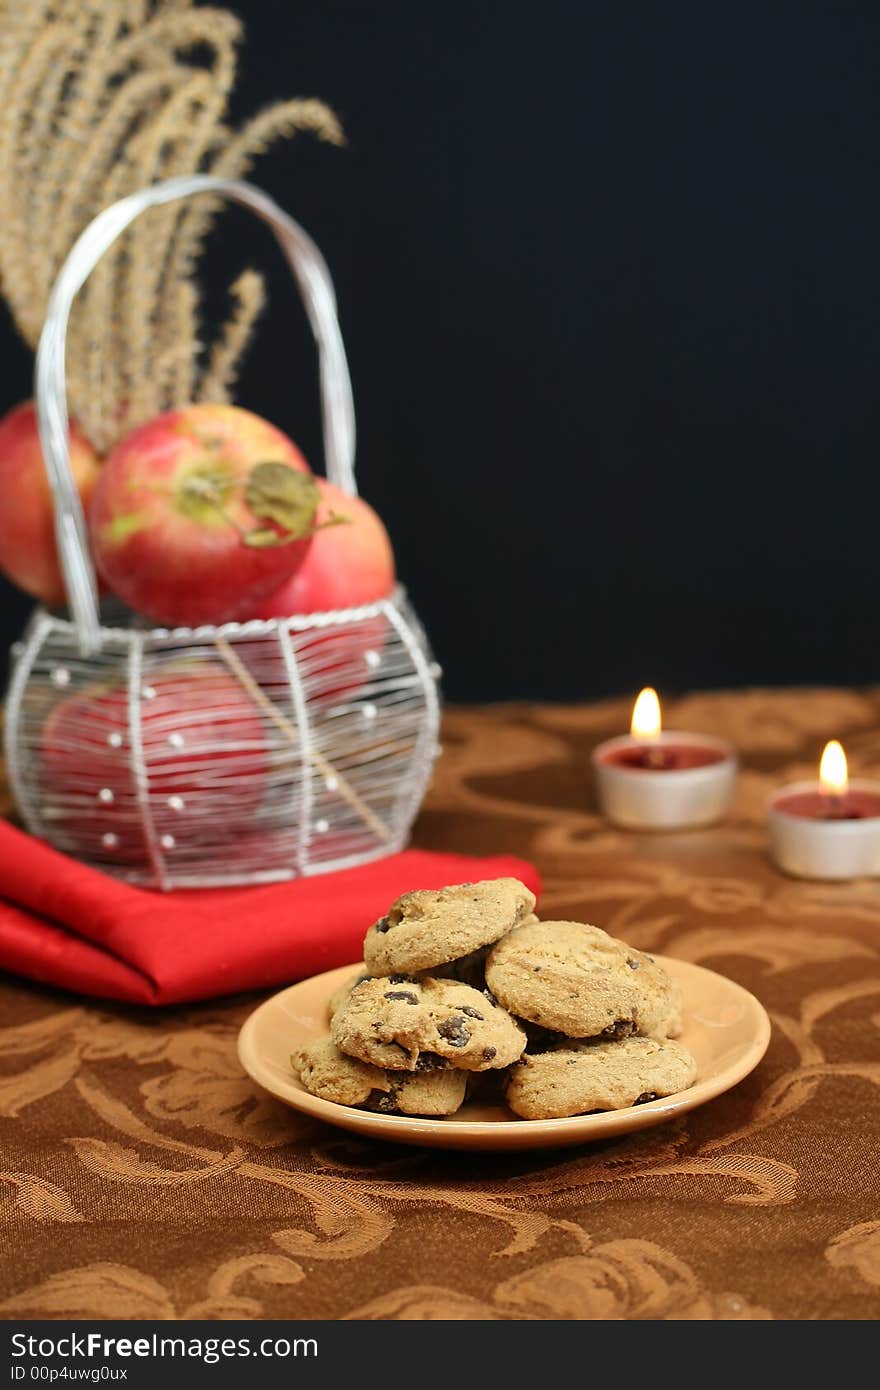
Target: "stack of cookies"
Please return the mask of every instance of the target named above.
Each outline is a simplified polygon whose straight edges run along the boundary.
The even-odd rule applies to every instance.
[[[346,982],[330,1000],[330,1033],[296,1051],[291,1060],[304,1088],[313,1094],[338,1103],[386,1113],[443,1117],[457,1111],[478,1075],[500,1077],[508,1107],[523,1118],[551,1118],[626,1107],[685,1089],[696,1077],[696,1065],[688,1050],[670,1039],[681,1030],[681,1000],[677,986],[654,960],[590,925],[537,920],[534,895],[518,880],[506,878],[404,894],[366,934],[364,956],[367,973]]]

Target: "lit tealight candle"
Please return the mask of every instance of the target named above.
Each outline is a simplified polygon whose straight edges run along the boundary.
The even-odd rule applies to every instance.
[[[716,822],[728,807],[734,791],[737,758],[731,746],[719,738],[695,733],[663,732],[660,703],[654,688],[643,688],[634,705],[630,735],[613,738],[599,745],[593,752],[592,761],[601,811],[614,823],[632,829],[670,829],[695,828]]]
[[[827,743],[821,758],[818,782],[791,783],[771,798],[768,817],[771,856],[781,869],[798,877],[831,880],[880,875],[880,784],[864,781],[849,781],[846,754],[837,740]]]

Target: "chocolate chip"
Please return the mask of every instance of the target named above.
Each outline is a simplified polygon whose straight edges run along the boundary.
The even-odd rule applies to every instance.
[[[630,1036],[636,1032],[636,1024],[631,1020],[617,1020],[602,1030],[599,1036],[606,1039],[615,1040],[619,1040]]]
[[[400,1114],[396,1094],[373,1089],[360,1107],[379,1113],[392,1114]]]
[[[530,1053],[535,1054],[544,1053],[552,1050],[567,1040],[559,1033],[526,1023],[525,1030],[529,1041],[527,1045]]]
[[[490,1046],[486,1046],[482,1052],[482,1059],[488,1061],[494,1059],[497,1054],[497,1048]]]
[[[635,1105],[651,1102],[659,1098],[657,1092],[644,1092],[632,1103]]]
[[[388,1000],[401,1000],[413,1005],[418,1005],[418,998],[412,991],[406,990],[393,990],[385,993],[384,997]]]
[[[484,969],[489,947],[481,947],[463,956],[431,968],[431,976],[450,979],[469,985],[478,990],[483,990],[485,984]]]
[[[447,1060],[435,1053],[426,1051],[418,1054],[414,1070],[417,1072],[430,1072],[442,1069],[446,1069],[449,1065]]]
[[[543,968],[539,965],[533,965],[533,971],[538,974],[541,970]]]
[[[454,1015],[441,1022],[438,1026],[438,1033],[453,1047],[460,1048],[466,1046],[471,1038],[471,1032],[466,1026],[465,1018],[461,1015]]]
[[[459,1007],[461,1012],[469,1017],[485,1022],[484,1015],[472,1006],[464,1005]]]
[[[377,933],[384,934],[389,930],[390,924],[388,917],[387,916],[378,920],[375,924],[375,929]]]
[[[627,962],[626,962],[630,969],[635,970],[640,969],[640,963],[632,958],[627,958]]]
[[[410,983],[414,982],[412,976],[401,974],[394,974],[387,978],[390,984]]]

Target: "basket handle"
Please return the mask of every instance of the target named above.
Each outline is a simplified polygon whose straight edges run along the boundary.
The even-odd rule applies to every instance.
[[[354,474],[355,426],[351,386],[330,274],[320,252],[306,232],[267,195],[249,182],[194,174],[159,182],[115,202],[93,219],[74,244],[54,284],[36,356],[35,386],[38,426],[44,460],[54,498],[56,543],[70,609],[84,655],[100,646],[97,585],[83,509],[70,467],[65,353],[68,322],[74,298],[103,254],[143,210],[200,193],[221,195],[254,211],[274,232],[299,287],[319,353],[321,399],[325,465],[328,479],[346,492],[357,494]]]

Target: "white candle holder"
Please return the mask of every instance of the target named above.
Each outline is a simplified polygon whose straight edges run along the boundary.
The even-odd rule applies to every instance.
[[[600,809],[608,820],[621,827],[639,830],[669,830],[698,828],[713,824],[721,818],[729,807],[735,788],[737,757],[731,745],[713,736],[669,731],[660,734],[648,741],[625,735],[605,741],[592,752],[592,764]],[[614,759],[623,752],[648,748],[689,750],[716,755],[702,766],[654,768],[630,766]]]
[[[880,814],[862,814],[859,819],[812,817],[787,811],[784,804],[802,796],[829,796],[822,783],[810,781],[789,784],[772,797],[768,809],[768,828],[771,859],[786,873],[801,878],[834,881],[880,876]],[[880,784],[868,781],[852,780],[844,797],[864,797],[880,811]]]

